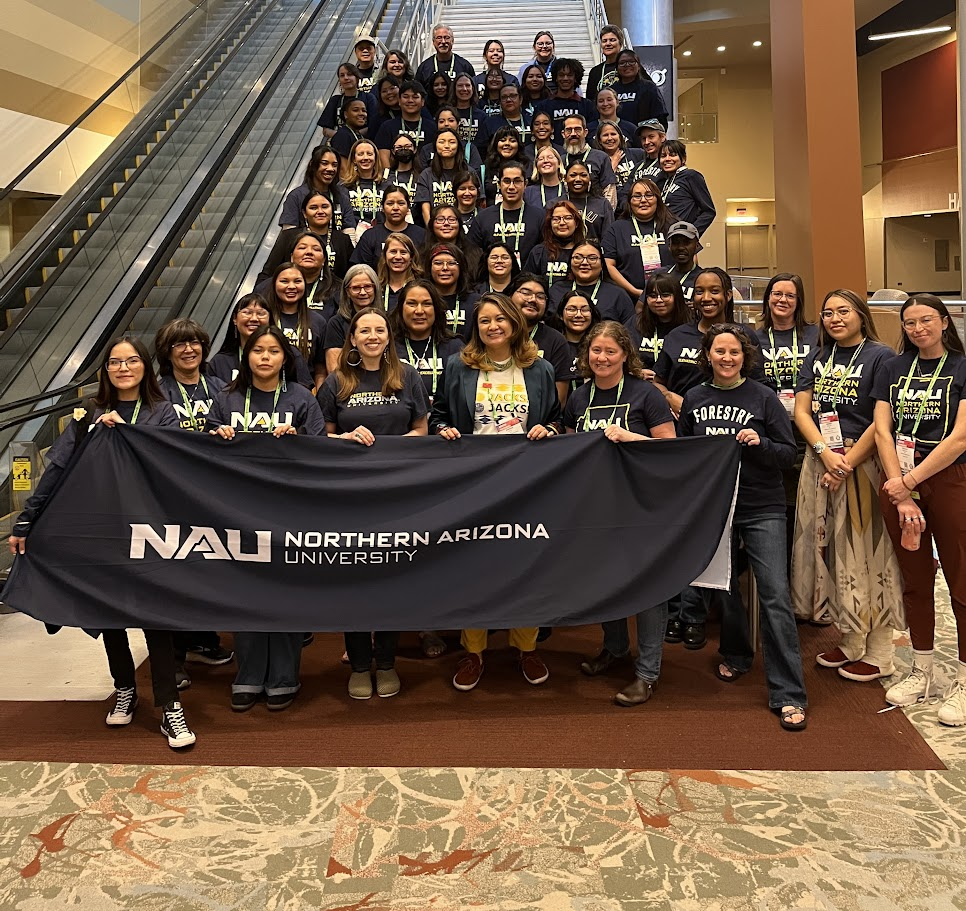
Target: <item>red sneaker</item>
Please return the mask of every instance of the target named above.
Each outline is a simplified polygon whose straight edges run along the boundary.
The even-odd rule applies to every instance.
[[[453,686],[460,691],[469,691],[476,687],[483,673],[483,661],[481,655],[474,653],[468,653],[459,662],[456,673],[453,678]]]
[[[524,677],[529,684],[536,685],[544,683],[549,677],[549,671],[541,658],[537,655],[536,651],[524,652],[520,651],[520,667]]]

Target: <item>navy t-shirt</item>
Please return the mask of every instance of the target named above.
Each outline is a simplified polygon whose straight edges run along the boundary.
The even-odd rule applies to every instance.
[[[280,426],[288,424],[296,428],[298,433],[308,435],[321,435],[324,431],[324,422],[314,396],[304,386],[289,383],[286,388],[279,391],[276,404],[276,391],[265,391],[252,387],[250,391],[249,408],[246,413],[246,393],[241,391],[231,392],[226,388],[215,397],[207,418],[206,430],[211,431],[222,425],[232,426],[237,432],[271,432]]]
[[[611,282],[602,280],[592,285],[584,286],[564,279],[556,281],[551,290],[548,311],[559,313],[561,300],[570,290],[578,290],[596,305],[602,319],[624,323],[635,314],[634,303],[624,289]]]
[[[396,338],[395,345],[399,358],[413,367],[422,379],[428,400],[431,406],[446,361],[452,356],[459,353],[465,344],[461,338],[446,339],[438,345],[430,340],[412,341]]]
[[[861,346],[816,348],[806,357],[800,372],[796,392],[811,390],[814,421],[819,426],[819,413],[838,412],[843,439],[858,440],[874,420],[873,387],[881,365],[895,357],[894,350],[883,344],[867,339]]]
[[[781,330],[756,329],[755,333],[762,353],[763,368],[766,384],[779,391],[796,390],[800,372],[806,357],[815,349],[818,339],[818,326],[808,325],[802,330],[795,329]]]
[[[159,385],[174,409],[178,425],[182,429],[190,431],[203,431],[212,402],[215,396],[225,388],[226,383],[218,377],[201,374],[198,384],[180,384],[172,374],[159,377]]]
[[[643,365],[646,369],[654,369],[657,359],[663,348],[664,340],[675,326],[670,323],[655,322],[655,331],[647,336],[641,333],[637,313],[624,324],[630,334],[632,343],[637,350]]]
[[[350,264],[366,264],[375,269],[384,249],[386,241],[391,233],[403,233],[412,240],[418,251],[423,243],[425,236],[425,230],[413,224],[407,224],[404,230],[399,232],[392,232],[382,223],[374,225],[363,233],[352,253]]]
[[[698,365],[698,359],[704,334],[698,327],[697,321],[674,328],[665,338],[662,350],[655,364],[654,369],[657,379],[671,392],[683,396],[686,391],[704,382],[708,377]],[[765,383],[760,351],[756,351],[755,365],[751,372],[751,378]],[[757,336],[750,329],[747,333],[754,348],[758,348]]]
[[[318,392],[318,401],[324,421],[335,425],[338,433],[350,432],[363,425],[375,435],[404,435],[410,431],[414,422],[428,415],[430,409],[429,400],[420,376],[411,365],[403,363],[403,388],[388,395],[383,394],[379,371],[362,370],[358,386],[346,401],[338,398],[339,379],[337,371],[329,375]]]
[[[657,230],[653,220],[645,222],[627,219],[618,219],[608,228],[601,241],[605,257],[615,261],[620,272],[635,288],[644,289],[646,281],[646,275],[641,250],[643,245],[656,241],[661,265],[652,267],[651,271],[666,270],[674,263],[666,246],[664,233]]]
[[[572,428],[579,432],[605,429],[608,425],[618,425],[638,434],[649,436],[652,428],[667,423],[673,424],[673,417],[663,395],[649,382],[630,375],[625,375],[618,401],[619,385],[602,391],[591,381],[579,386],[568,398],[563,417],[565,427]]]
[[[544,208],[524,204],[521,209],[504,211],[501,204],[486,208],[479,213],[468,235],[469,240],[485,250],[498,240],[506,244],[510,250],[518,254],[519,263],[521,266],[533,248],[541,241],[545,212]]]
[[[549,286],[552,287],[556,281],[565,279],[570,267],[570,263],[573,249],[560,249],[556,257],[552,261],[544,244],[539,244],[532,249],[524,264],[522,271],[542,276],[547,280]]]
[[[571,358],[565,337],[558,331],[539,321],[536,326],[531,328],[531,340],[537,345],[539,356],[550,363],[554,370],[555,382],[568,382],[571,378]]]
[[[929,385],[942,359],[919,359],[914,368],[916,352],[907,352],[885,361],[876,373],[872,395],[875,400],[889,402],[893,412],[894,434],[914,435],[917,459],[925,458],[935,447],[952,432],[966,387],[966,358],[950,351],[929,392]],[[956,459],[955,464],[966,464],[966,452]],[[922,416],[914,434],[913,429],[921,412]]]
[[[324,365],[325,361],[323,343],[326,331],[326,321],[321,312],[317,310],[309,310],[309,324],[307,341],[309,354],[308,361],[312,368],[318,365]],[[298,314],[280,313],[279,318],[280,327],[293,348],[299,350]]]
[[[754,380],[747,379],[740,386],[725,390],[716,388],[707,383],[693,387],[685,394],[678,424],[678,436],[736,435],[741,429],[750,428],[757,432],[761,440],[758,446],[742,445],[740,479],[735,512],[736,519],[752,519],[764,515],[785,514],[786,509],[782,470],[792,467],[798,454],[790,420],[778,398],[773,392]]]

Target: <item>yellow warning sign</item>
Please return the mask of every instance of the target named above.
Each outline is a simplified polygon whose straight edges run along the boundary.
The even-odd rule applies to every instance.
[[[12,463],[13,491],[30,491],[32,486],[31,477],[32,466],[29,457],[23,456],[18,456],[13,458]]]

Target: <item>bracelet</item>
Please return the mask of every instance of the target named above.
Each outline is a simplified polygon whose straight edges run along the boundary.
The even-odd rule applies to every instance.
[[[903,485],[906,489],[911,491],[917,486],[917,482],[913,479],[913,486],[909,487],[906,483],[906,478],[911,478],[911,472],[910,472],[902,476],[902,481]]]

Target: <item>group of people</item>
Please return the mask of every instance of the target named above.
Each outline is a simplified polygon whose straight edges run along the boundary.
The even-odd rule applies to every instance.
[[[305,183],[286,198],[281,233],[254,290],[238,299],[217,353],[202,325],[177,318],[159,331],[152,352],[136,337],[117,338],[105,351],[96,397],[50,449],[45,473],[12,531],[10,549],[24,553],[32,523],[58,483],[79,440],[92,424],[154,424],[233,440],[239,433],[308,434],[370,447],[381,437],[519,434],[535,443],[569,432],[600,432],[614,444],[685,436],[732,435],[741,447],[730,594],[689,587],[668,602],[627,606],[636,619],[636,659],[626,619],[603,624],[601,650],[579,664],[588,676],[625,671],[628,682],[613,698],[619,706],[641,706],[656,692],[665,643],[703,649],[712,608],[722,615],[717,679],[728,684],[750,671],[755,649],[737,579],[747,564],[755,574],[768,704],[787,731],[805,729],[807,704],[796,619],[836,625],[842,639],[815,660],[850,681],[871,681],[893,675],[893,631],[909,626],[914,650],[913,670],[885,692],[895,706],[940,696],[939,722],[966,726],[966,567],[961,563],[966,527],[966,366],[962,342],[941,299],[921,294],[903,303],[900,352],[880,343],[867,301],[847,289],[826,294],[815,325],[807,321],[805,289],[799,276],[782,272],[767,283],[757,327],[737,324],[733,284],[726,270],[696,263],[704,223],[697,208],[683,218],[659,173],[640,172],[686,152],[665,139],[665,123],[644,127],[642,156],[623,181],[607,148],[587,148],[587,113],[560,112],[564,152],[553,144],[554,117],[537,133],[538,104],[523,135],[515,125],[497,126],[478,171],[458,107],[440,126],[421,113],[424,81],[472,79],[474,105],[501,73],[500,103],[538,70],[564,101],[581,82],[583,67],[553,54],[552,36],[537,35],[534,62],[515,79],[501,71],[502,44],[488,41],[483,81],[453,51],[452,33],[434,30],[436,53],[411,74],[405,56],[391,51],[382,66],[401,87],[402,113],[383,122],[384,146],[359,137],[340,155],[333,143],[314,150]],[[285,710],[297,696],[304,632],[235,633],[233,655],[214,632],[148,632],[146,636],[156,705],[162,708],[162,729],[175,749],[195,742],[177,693],[190,683],[184,661],[237,662],[230,707],[241,713],[264,700],[269,710]],[[402,686],[395,664],[400,632],[361,630],[344,634],[349,697],[395,696]],[[946,577],[959,630],[960,661],[951,684],[934,664],[933,539]],[[128,725],[138,705],[133,663],[123,631],[102,635],[117,693],[106,723]],[[616,93],[619,104],[643,105],[651,92],[621,100],[627,57],[616,29],[600,35],[606,61],[592,70],[583,104]],[[474,690],[482,678],[488,630],[464,629],[452,684],[460,691]],[[550,677],[537,642],[551,631],[528,627],[508,631],[525,682],[538,686]],[[338,111],[349,114],[375,68],[374,43],[362,38],[345,80]],[[419,632],[424,655],[437,658],[447,647],[438,629]],[[597,139],[616,122],[618,116],[601,118]],[[453,198],[440,199],[437,184],[448,180]],[[426,170],[413,172],[429,141]],[[376,179],[385,152],[390,175]],[[491,173],[496,196],[485,205]]]

